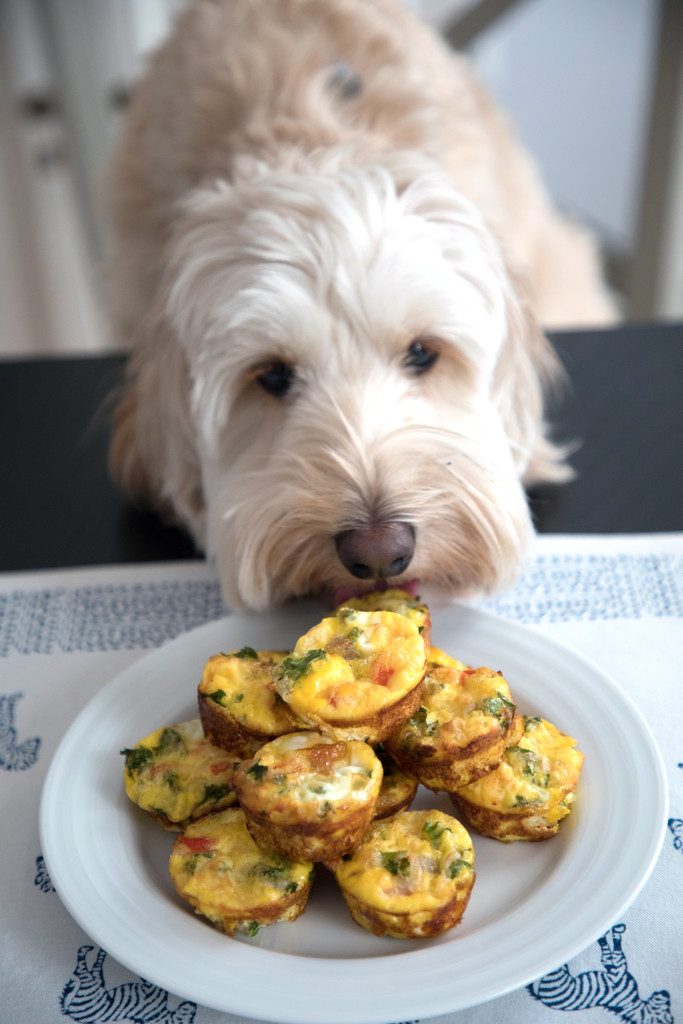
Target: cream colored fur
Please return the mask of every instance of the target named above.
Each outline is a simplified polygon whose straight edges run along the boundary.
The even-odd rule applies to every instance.
[[[217,563],[228,602],[262,607],[290,596],[350,582],[334,550],[334,534],[374,519],[397,519],[415,525],[418,543],[409,574],[456,592],[495,587],[515,573],[531,528],[521,481],[563,479],[562,454],[544,436],[542,385],[555,374],[555,356],[537,324],[603,323],[613,315],[590,239],[553,212],[530,162],[460,56],[454,55],[394,0],[195,0],[152,60],[133,102],[110,178],[111,255],[108,270],[113,320],[120,339],[131,351],[127,389],[117,410],[112,448],[113,470],[129,490],[152,501],[183,523]],[[276,399],[257,385],[258,368],[275,359],[287,362],[296,372],[292,393]],[[440,357],[428,373],[415,377],[404,364],[406,350],[415,337],[428,339]]]

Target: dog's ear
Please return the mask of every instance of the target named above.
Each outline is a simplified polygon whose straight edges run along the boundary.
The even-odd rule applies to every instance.
[[[565,482],[574,476],[565,459],[573,447],[554,444],[547,437],[548,428],[544,418],[544,396],[563,382],[564,370],[552,346],[539,325],[524,297],[522,285],[510,275],[513,285],[506,299],[507,334],[500,352],[494,375],[494,394],[521,478],[526,485],[547,482]]]
[[[111,436],[109,452],[109,470],[113,478],[126,492],[130,497],[137,501],[147,501],[151,493],[149,482],[138,450],[137,395],[133,385],[129,384],[118,394],[112,418]]]
[[[135,502],[154,508],[165,519],[181,522],[199,537],[203,528],[204,502],[194,434],[189,413],[189,382],[184,355],[169,329],[162,321],[150,317],[144,345],[129,363],[127,380],[112,398],[111,436],[109,454],[109,469],[113,478]]]

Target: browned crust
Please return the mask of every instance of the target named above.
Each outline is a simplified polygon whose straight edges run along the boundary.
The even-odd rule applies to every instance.
[[[375,809],[373,820],[386,818],[410,807],[415,797],[418,786],[417,780],[413,778],[411,789],[398,790],[397,794],[392,801],[390,797],[390,791],[380,792]]]
[[[402,748],[396,737],[389,737],[385,746],[402,771],[417,778],[420,783],[435,791],[454,791],[486,775],[499,764],[512,735],[516,735],[518,731],[517,721],[520,717],[515,715],[507,729],[501,733],[499,729],[492,730],[474,740],[464,748],[449,747],[443,750],[430,745],[419,746],[408,751]]]
[[[280,900],[271,902],[264,906],[258,906],[251,908],[248,915],[244,916],[244,911],[241,911],[242,916],[233,915],[226,913],[219,918],[211,917],[202,909],[200,901],[184,892],[176,884],[176,889],[181,898],[191,905],[197,913],[206,919],[215,927],[229,936],[246,929],[254,922],[260,925],[267,925],[279,922],[296,920],[305,910],[313,881],[308,881],[293,894],[284,894]]]
[[[261,746],[277,737],[267,733],[246,730],[230,716],[228,712],[204,694],[198,693],[198,705],[199,715],[205,735],[215,745],[235,755],[236,759],[252,757]]]
[[[187,818],[180,822],[174,822],[165,815],[158,812],[143,810],[143,812],[155,820],[167,831],[178,832],[184,831],[192,822]]]
[[[367,830],[373,817],[376,800],[368,800],[367,804],[344,814],[331,814],[328,819],[302,820],[291,823],[274,823],[268,814],[249,807],[243,796],[243,790],[238,790],[238,797],[245,815],[247,827],[257,846],[265,851],[274,851],[295,861],[307,860],[322,863],[333,869],[345,853],[349,853],[357,846]]]
[[[399,729],[402,724],[415,713],[420,704],[422,688],[421,681],[403,697],[393,704],[380,710],[377,714],[361,721],[339,720],[332,723],[316,719],[315,724],[320,731],[338,740],[360,740],[373,744],[382,742]]]
[[[459,885],[452,899],[440,907],[428,912],[392,913],[381,911],[360,900],[342,888],[342,894],[353,919],[362,927],[376,935],[400,938],[425,938],[434,937],[456,926],[461,919],[467,907],[475,880],[475,874],[473,870],[467,883]]]
[[[513,718],[507,738],[506,746],[514,746],[518,745],[524,732],[524,715],[520,713],[516,712]]]
[[[545,820],[542,809],[536,809],[529,813],[529,808],[522,813],[512,813],[497,812],[473,803],[457,793],[450,793],[450,797],[459,817],[478,833],[503,842],[523,841],[534,842],[544,841],[556,835],[559,830],[560,821],[552,824]]]
[[[502,741],[489,750],[468,760],[459,762],[437,761],[431,762],[427,765],[423,762],[413,761],[408,758],[396,758],[402,770],[415,776],[422,785],[436,792],[444,791],[449,792],[462,787],[483,777],[499,765],[506,743]]]

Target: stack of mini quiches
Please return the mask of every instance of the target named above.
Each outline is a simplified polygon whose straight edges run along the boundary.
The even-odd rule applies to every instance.
[[[402,770],[409,773],[427,788],[448,793],[462,821],[480,834],[506,842],[517,840],[540,841],[556,835],[561,821],[570,813],[583,762],[583,754],[576,749],[575,740],[542,718],[519,715],[505,678],[489,669],[447,664],[440,651],[433,662],[429,660],[422,690],[422,703],[417,712],[392,735],[386,743],[387,750]]]
[[[128,795],[166,827],[182,830],[170,857],[170,874],[179,894],[223,932],[254,934],[262,924],[295,919],[305,908],[317,861],[333,871],[353,919],[376,934],[409,937],[436,935],[456,925],[465,910],[474,881],[474,849],[461,822],[439,810],[408,812],[419,782],[433,790],[450,794],[462,818],[482,833],[503,839],[548,838],[569,808],[581,763],[572,741],[539,719],[521,719],[502,675],[485,668],[471,669],[436,648],[424,647],[430,631],[429,609],[404,591],[390,590],[348,601],[298,639],[292,652],[258,651],[248,647],[208,659],[198,689],[200,720],[158,730],[126,753],[125,785]],[[549,762],[559,752],[564,774],[560,780]],[[518,770],[524,777],[513,792],[510,778]],[[489,777],[495,782],[490,791],[482,786]]]

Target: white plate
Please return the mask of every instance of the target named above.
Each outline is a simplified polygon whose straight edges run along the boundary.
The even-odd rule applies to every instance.
[[[216,1009],[285,1024],[369,1024],[436,1015],[484,1002],[521,986],[579,953],[620,917],[648,878],[662,845],[667,809],[664,769],[655,742],[637,710],[609,678],[569,650],[519,626],[468,608],[454,607],[434,613],[433,641],[464,661],[503,670],[521,709],[545,716],[576,737],[587,758],[575,809],[554,840],[535,844],[505,844],[475,836],[477,879],[465,918],[455,930],[428,942],[378,939],[353,924],[331,877],[321,868],[306,912],[297,922],[263,928],[256,939],[229,940],[185,908],[172,889],[166,866],[172,838],[129,803],[123,792],[121,748],[133,744],[156,727],[195,716],[195,689],[204,661],[213,652],[248,645],[259,648],[287,647],[320,616],[319,608],[301,605],[268,615],[230,617],[189,632],[141,659],[109,684],[83,710],[65,736],[50,766],[40,805],[42,849],[56,890],[74,918],[97,943],[131,970],[182,997]],[[446,797],[420,790],[416,806],[453,810]]]

